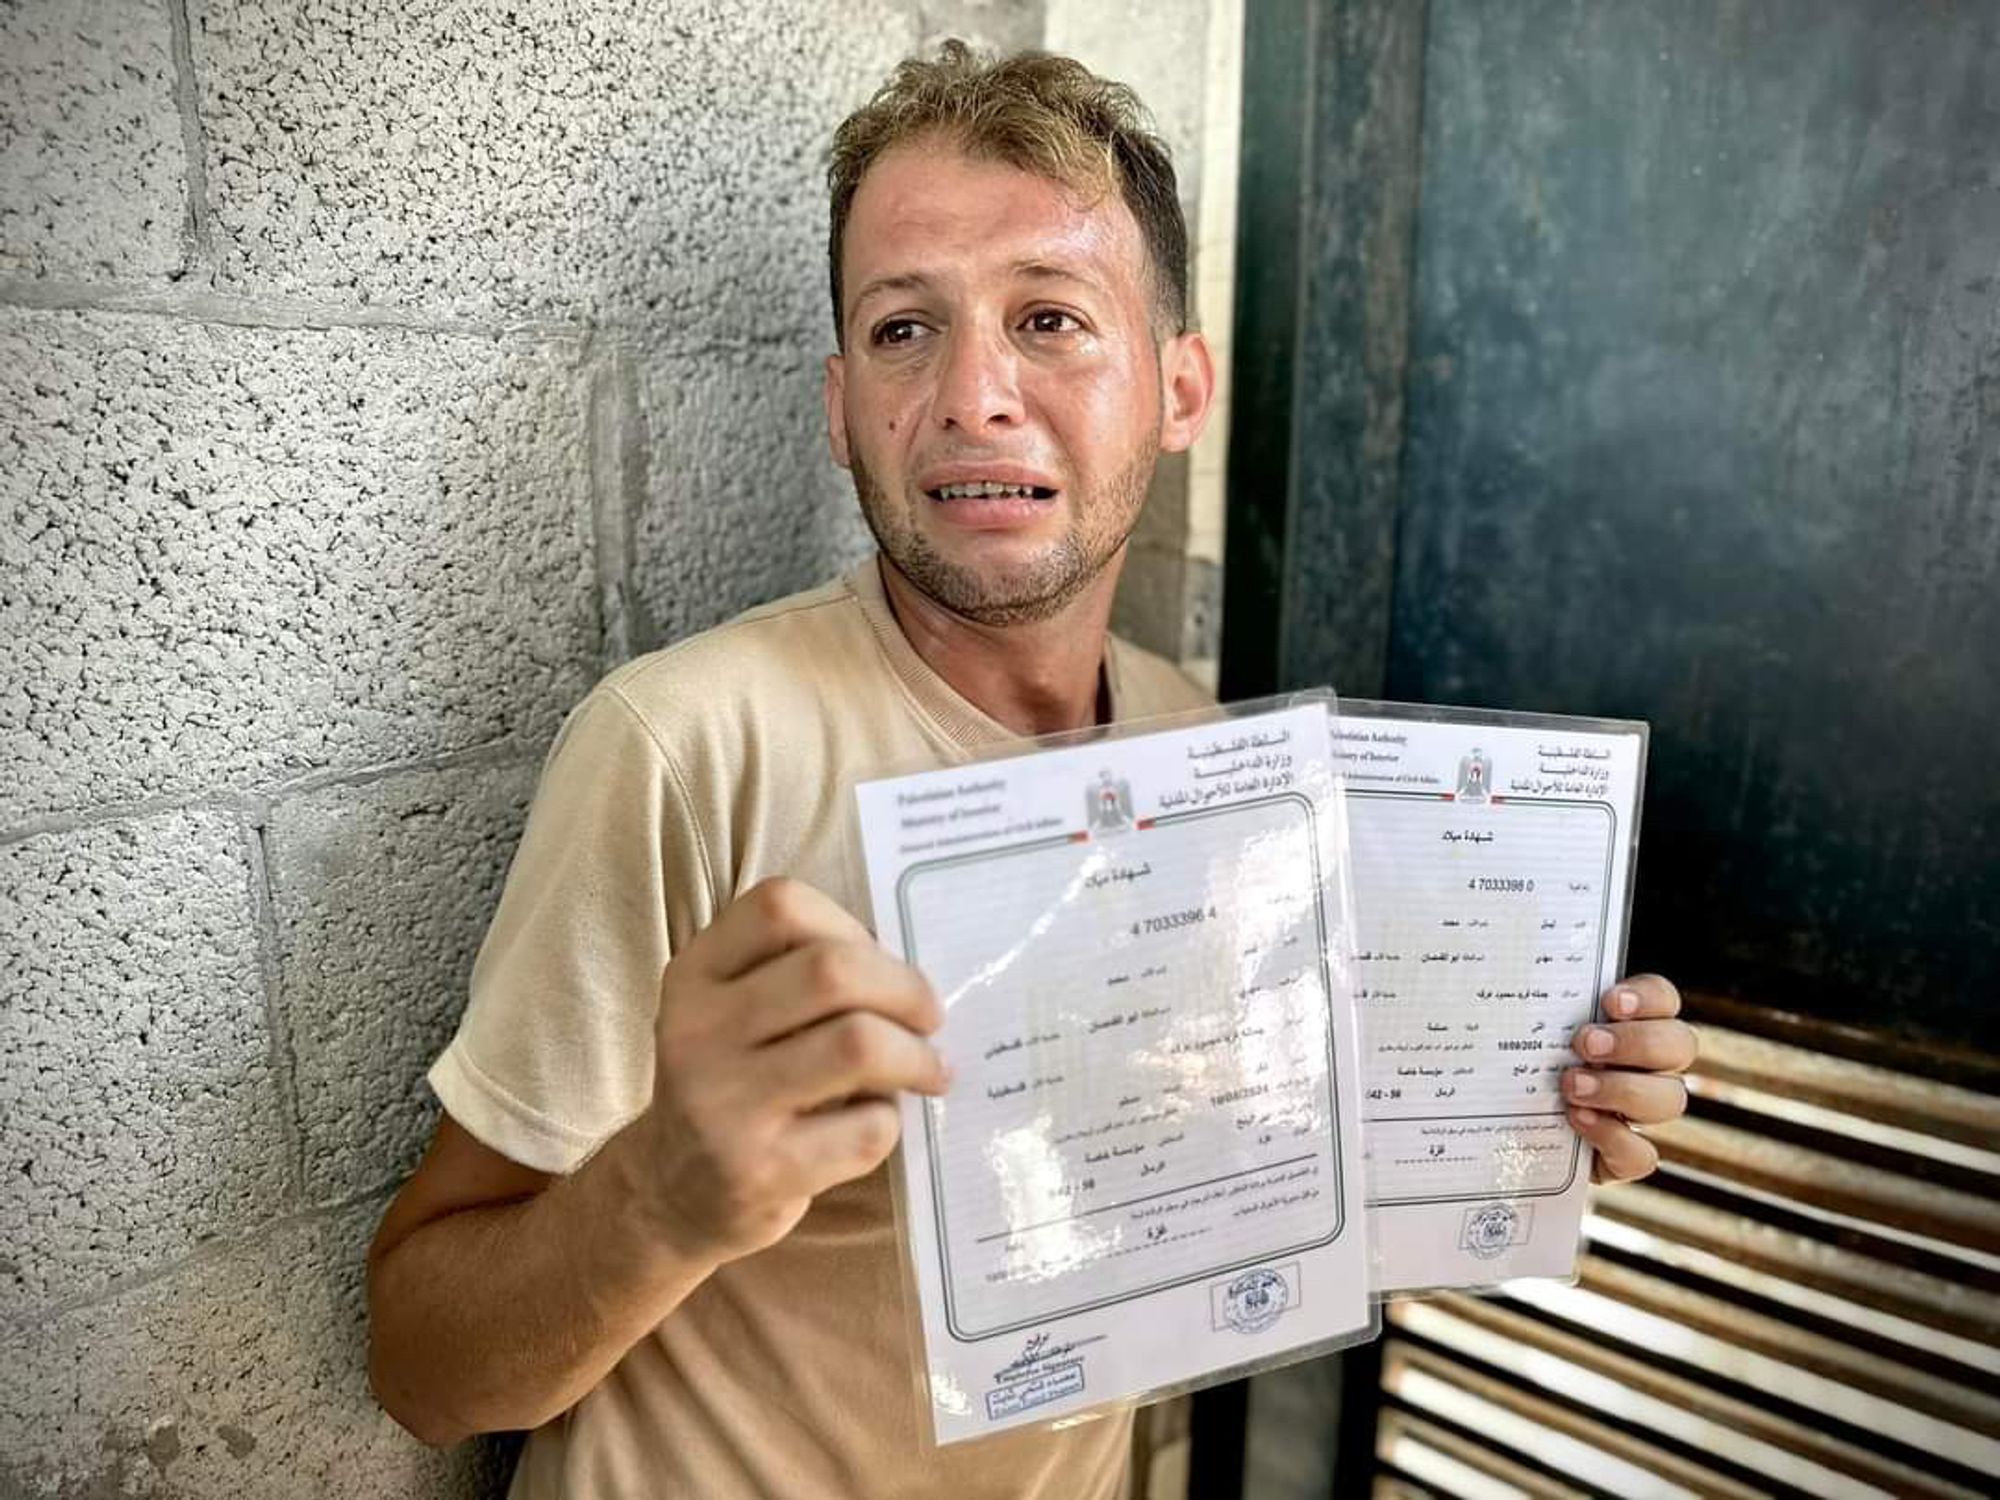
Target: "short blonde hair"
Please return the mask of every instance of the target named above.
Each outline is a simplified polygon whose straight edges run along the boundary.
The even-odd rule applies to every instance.
[[[853,199],[869,167],[890,148],[928,134],[942,134],[970,156],[1006,163],[1092,196],[1116,189],[1140,226],[1149,261],[1159,322],[1171,333],[1186,328],[1187,235],[1169,150],[1153,132],[1144,106],[1129,87],[1100,77],[1072,58],[1033,50],[1000,59],[978,56],[961,40],[944,41],[935,59],[906,58],[873,97],[844,121],[835,134],[827,173],[830,196],[829,272],[836,337],[844,342],[842,248]]]

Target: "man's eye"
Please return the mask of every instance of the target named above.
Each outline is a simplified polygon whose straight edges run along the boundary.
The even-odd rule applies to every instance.
[[[1052,309],[1041,309],[1029,315],[1028,326],[1034,332],[1044,334],[1060,334],[1078,331],[1082,325],[1072,314]]]
[[[910,343],[918,334],[922,326],[912,319],[889,319],[880,324],[873,330],[872,341],[878,345],[897,345]]]

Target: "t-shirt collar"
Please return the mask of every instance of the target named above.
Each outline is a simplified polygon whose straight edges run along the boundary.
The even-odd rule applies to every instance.
[[[892,610],[882,579],[879,553],[856,565],[845,580],[858,602],[891,669],[921,711],[949,743],[967,752],[1019,741],[1021,737],[965,699],[920,656],[903,631]],[[1118,641],[1107,633],[1103,670],[1114,721],[1121,714],[1123,698]]]

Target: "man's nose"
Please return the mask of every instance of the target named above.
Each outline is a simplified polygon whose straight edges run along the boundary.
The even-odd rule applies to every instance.
[[[967,330],[950,335],[935,401],[935,416],[939,426],[973,434],[1019,425],[1024,416],[1019,384],[1018,353],[1004,336],[985,331]]]

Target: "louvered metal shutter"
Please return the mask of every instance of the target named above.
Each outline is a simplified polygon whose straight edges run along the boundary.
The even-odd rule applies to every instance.
[[[1646,1184],[1604,1188],[1594,1194],[1577,1283],[1519,1282],[1500,1295],[1397,1302],[1388,1307],[1374,1448],[1377,1495],[1995,1495],[2000,1486],[2000,1063],[1707,997],[1690,997],[1689,1012],[1704,1028],[1689,1118],[1651,1131],[1664,1164]]]

